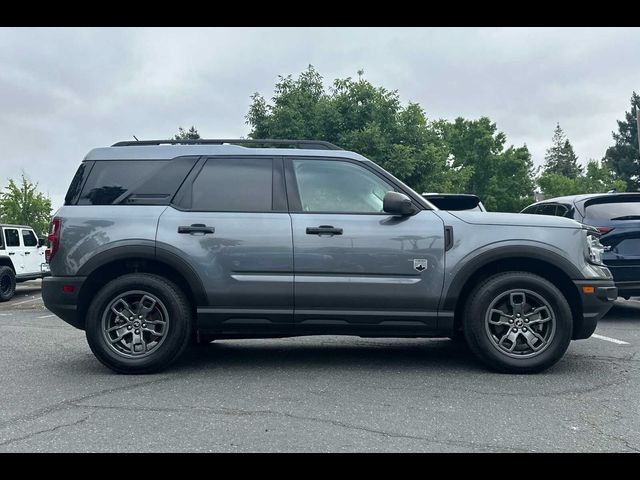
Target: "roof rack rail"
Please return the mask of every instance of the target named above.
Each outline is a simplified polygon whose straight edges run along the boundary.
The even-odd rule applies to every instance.
[[[147,146],[168,144],[173,145],[185,144],[190,145],[211,145],[234,144],[241,145],[245,144],[256,145],[285,145],[294,147],[299,149],[301,148],[321,150],[341,150],[343,149],[327,141],[315,140],[298,140],[276,139],[200,139],[178,140],[152,140],[130,141],[123,141],[113,144],[112,147],[127,146]]]

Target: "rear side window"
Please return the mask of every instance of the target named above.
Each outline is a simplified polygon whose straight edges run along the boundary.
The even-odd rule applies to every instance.
[[[609,201],[587,204],[585,211],[585,217],[592,221],[627,220],[640,220],[640,198],[636,201],[630,201],[616,202],[614,198]]]
[[[273,173],[273,163],[271,158],[209,158],[195,180],[192,187],[192,210],[199,211],[242,212],[263,212],[272,211]]]
[[[142,204],[168,204],[171,198],[195,163],[197,157],[183,157],[170,160],[152,160],[96,161],[91,171],[79,197],[78,204],[83,205]]]
[[[3,231],[5,232],[6,246],[9,247],[18,247],[20,246],[20,242],[18,232],[18,230],[16,229],[7,228]]]
[[[535,214],[537,213],[538,205],[533,205],[524,209],[521,213],[528,214]]]
[[[38,242],[36,237],[34,233],[30,230],[22,230],[23,244],[26,247],[32,247],[37,246]]]

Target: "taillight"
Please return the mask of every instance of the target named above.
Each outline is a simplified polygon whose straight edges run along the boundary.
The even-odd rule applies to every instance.
[[[54,217],[51,223],[50,233],[48,235],[47,239],[50,244],[50,249],[45,250],[45,259],[47,263],[49,263],[57,251],[59,247],[60,239],[60,220],[58,217]]]
[[[614,230],[614,227],[597,227],[597,230],[602,234],[606,234]]]

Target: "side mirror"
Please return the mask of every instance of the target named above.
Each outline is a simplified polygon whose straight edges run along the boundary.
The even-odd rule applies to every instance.
[[[40,238],[38,238],[38,248],[39,248],[45,245],[46,241],[44,239]]]
[[[416,214],[418,212],[418,208],[413,205],[411,199],[405,195],[398,192],[390,191],[385,194],[383,201],[383,208],[384,212],[394,215],[403,216],[408,216]]]

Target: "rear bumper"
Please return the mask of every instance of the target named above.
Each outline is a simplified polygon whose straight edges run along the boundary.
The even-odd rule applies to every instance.
[[[42,296],[46,308],[63,320],[76,328],[84,330],[84,318],[80,318],[78,312],[78,303],[79,293],[86,277],[62,277],[50,276],[43,279],[42,284]]]
[[[574,282],[581,298],[582,308],[582,317],[575,320],[573,335],[572,339],[585,339],[590,337],[597,327],[597,323],[609,310],[613,305],[614,300],[618,297],[618,289],[612,280],[580,280]],[[586,293],[583,287],[593,287],[593,293]]]
[[[640,281],[617,281],[616,286],[618,289],[618,296],[640,296]]]

